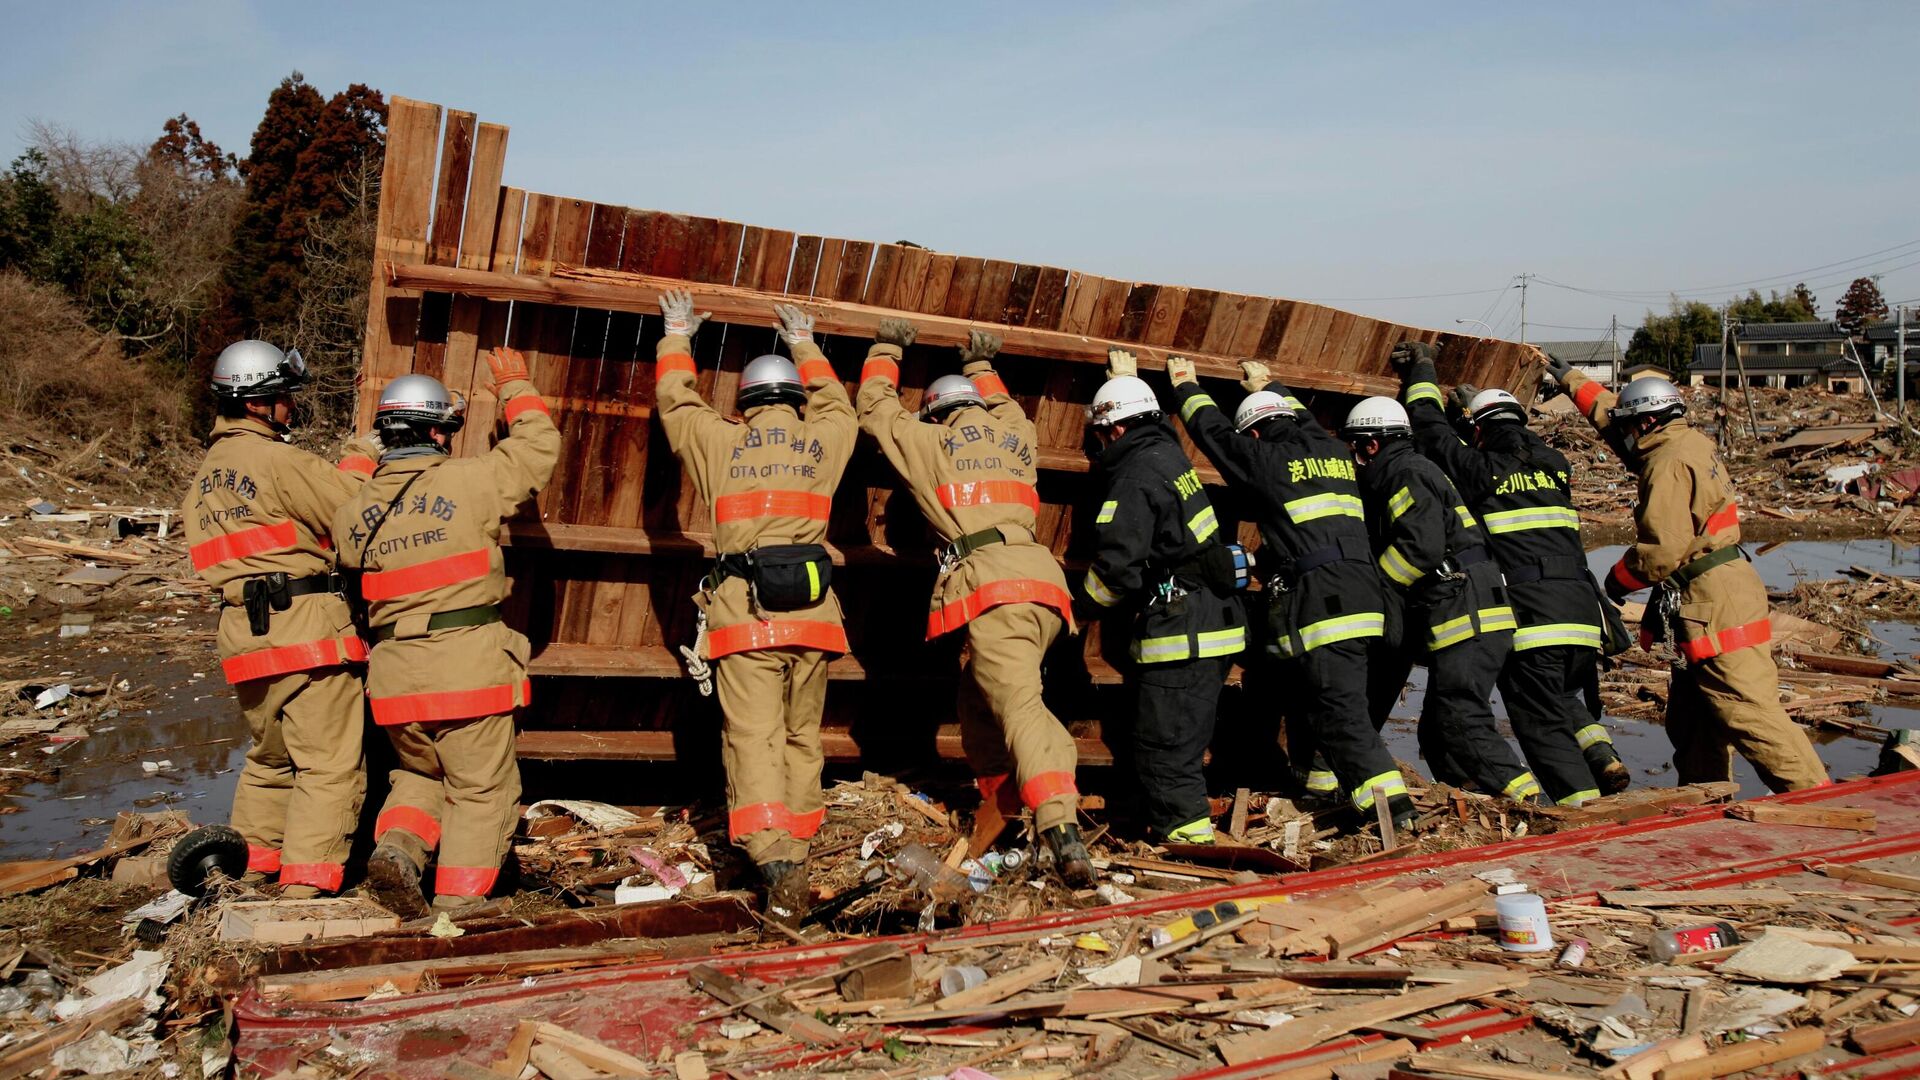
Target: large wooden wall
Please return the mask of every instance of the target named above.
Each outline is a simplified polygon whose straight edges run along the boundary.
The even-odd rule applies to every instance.
[[[646,758],[706,753],[718,728],[718,708],[684,679],[676,648],[694,639],[690,596],[712,555],[708,510],[690,489],[651,415],[658,290],[681,284],[717,316],[696,338],[701,388],[721,411],[731,411],[742,364],[777,347],[770,302],[785,298],[816,311],[824,350],[852,391],[875,319],[895,311],[918,320],[923,333],[902,367],[903,398],[912,406],[928,381],[957,367],[951,344],[971,325],[989,325],[1008,338],[998,369],[1037,424],[1041,449],[1039,532],[1077,575],[1096,492],[1081,446],[1085,406],[1100,382],[1108,342],[1128,343],[1154,368],[1172,351],[1196,357],[1204,375],[1229,376],[1238,357],[1266,360],[1325,416],[1337,417],[1357,393],[1394,392],[1386,357],[1394,343],[1411,337],[1440,344],[1444,377],[1528,393],[1538,353],[1527,346],[1403,326],[1307,303],[1096,275],[530,193],[502,184],[508,129],[433,104],[396,97],[391,104],[359,409],[364,426],[386,381],[410,371],[432,374],[469,397],[471,411],[455,453],[481,454],[496,436],[484,351],[502,343],[523,351],[564,435],[563,459],[549,488],[506,530],[515,589],[509,617],[534,641],[535,702],[520,738],[523,757]],[[854,652],[832,664],[828,749],[836,757],[958,751],[950,710],[956,643],[923,643],[926,601],[935,574],[929,533],[877,451],[861,447],[835,500],[829,534]],[[1094,722],[1119,707],[1117,677],[1093,632],[1056,650],[1046,674],[1049,703],[1077,731],[1086,759],[1106,757]],[[1238,519],[1230,493],[1212,488],[1222,515]]]

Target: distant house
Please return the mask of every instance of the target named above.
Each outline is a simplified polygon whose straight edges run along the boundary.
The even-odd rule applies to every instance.
[[[1589,378],[1607,385],[1613,385],[1620,374],[1619,368],[1622,358],[1618,343],[1611,339],[1588,341],[1549,341],[1532,343],[1550,357],[1570,364]]]
[[[1897,346],[1899,324],[1891,319],[1868,326],[1863,332],[1862,358],[1868,361],[1871,369],[1891,375],[1894,352]],[[1920,321],[1916,321],[1910,312],[1907,328],[1906,358],[1910,386],[1915,372],[1915,365],[1920,364]]]
[[[1748,385],[1785,389],[1813,387],[1836,393],[1858,394],[1865,391],[1860,371],[1846,347],[1847,335],[1829,320],[1791,323],[1746,324],[1735,328],[1733,350],[1724,359],[1726,385],[1739,385],[1742,368]],[[1697,345],[1688,376],[1689,383],[1698,386],[1720,386],[1722,378],[1723,353],[1719,343]]]

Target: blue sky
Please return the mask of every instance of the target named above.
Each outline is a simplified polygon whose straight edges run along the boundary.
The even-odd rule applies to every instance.
[[[270,87],[295,68],[327,92],[357,81],[511,125],[506,181],[532,190],[1064,267],[1115,276],[1307,299],[1434,327],[1477,318],[1518,337],[1517,273],[1541,274],[1527,296],[1530,340],[1594,336],[1616,314],[1628,328],[1677,288],[1718,303],[1740,282],[1787,288],[1803,269],[1828,313],[1850,277],[1879,270],[1889,299],[1920,299],[1920,142],[1911,121],[1920,97],[1920,6],[1908,3],[1382,4],[572,4],[253,4],[235,0],[45,5],[13,0],[0,53],[0,154],[17,154],[30,120],[54,121],[90,138],[149,141],[167,116],[186,111],[222,146],[243,153]]]

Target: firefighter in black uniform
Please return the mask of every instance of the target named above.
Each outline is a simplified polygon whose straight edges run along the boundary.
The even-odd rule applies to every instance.
[[[1117,348],[1110,353],[1109,379],[1096,394],[1089,416],[1107,489],[1095,517],[1096,555],[1082,582],[1088,611],[1101,617],[1124,613],[1133,616],[1130,680],[1137,696],[1132,763],[1145,793],[1147,822],[1157,837],[1176,842],[1211,843],[1215,838],[1201,765],[1215,729],[1217,704],[1232,658],[1246,647],[1246,624],[1237,590],[1235,558],[1196,472],[1165,420],[1152,389],[1134,375],[1134,357]]]
[[[1566,806],[1624,790],[1632,782],[1603,725],[1591,719],[1582,696],[1605,645],[1601,600],[1588,568],[1569,491],[1570,466],[1564,456],[1527,428],[1524,408],[1505,390],[1482,391],[1463,402],[1473,445],[1464,444],[1442,408],[1432,344],[1407,342],[1395,347],[1393,362],[1403,373],[1403,395],[1419,450],[1444,470],[1479,520],[1504,576],[1517,623],[1510,655],[1498,683],[1518,742],[1549,797]]]
[[[1471,782],[1486,793],[1533,801],[1541,794],[1539,784],[1497,732],[1489,700],[1510,649],[1515,620],[1483,532],[1444,473],[1414,448],[1406,410],[1392,398],[1370,397],[1355,405],[1342,430],[1359,463],[1368,524],[1380,569],[1390,583],[1390,599],[1404,603],[1400,641],[1372,657],[1368,669],[1374,723],[1383,724],[1416,658],[1423,656],[1430,672],[1418,731],[1421,749],[1437,779],[1457,785]]]
[[[1365,672],[1369,648],[1385,631],[1385,599],[1371,551],[1355,464],[1345,445],[1323,428],[1259,362],[1242,362],[1243,388],[1249,391],[1231,422],[1197,381],[1192,361],[1170,356],[1168,366],[1181,416],[1191,437],[1231,485],[1247,493],[1261,534],[1260,568],[1266,579],[1269,653],[1281,682],[1298,706],[1288,708],[1288,748],[1297,769],[1304,770],[1316,750],[1330,767],[1342,792],[1362,811],[1373,808],[1376,788],[1385,792],[1396,825],[1410,825],[1414,810],[1403,776],[1370,720]]]

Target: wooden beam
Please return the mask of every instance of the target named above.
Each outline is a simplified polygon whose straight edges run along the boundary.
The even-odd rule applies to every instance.
[[[736,287],[691,284],[682,279],[623,273],[593,272],[591,279],[555,276],[546,278],[412,263],[387,262],[385,280],[390,287],[582,308],[656,314],[659,294],[668,289],[691,288],[698,308],[720,323],[761,327],[777,326],[771,305],[795,301],[813,315],[818,332],[874,338],[880,320],[901,314],[891,309],[843,301],[803,300],[780,293]],[[1236,358],[1175,350],[1058,331],[931,314],[913,314],[919,344],[962,345],[974,329],[986,330],[1001,336],[1005,353],[1105,365],[1109,346],[1132,350],[1147,369],[1163,368],[1168,354],[1186,355],[1203,375],[1237,381],[1241,376]],[[1397,393],[1397,378],[1270,362],[1274,376],[1292,387],[1360,395]]]
[[[516,750],[518,757],[531,760],[570,761],[597,760],[653,761],[677,760],[674,732],[661,730],[612,730],[604,731],[522,730],[517,735]],[[820,731],[824,757],[836,761],[860,761],[863,752],[849,729],[827,725]],[[1113,765],[1113,753],[1102,740],[1097,727],[1091,732],[1075,736],[1079,764],[1090,766]],[[964,759],[959,724],[944,724],[935,729],[932,738],[934,749],[942,759]]]

